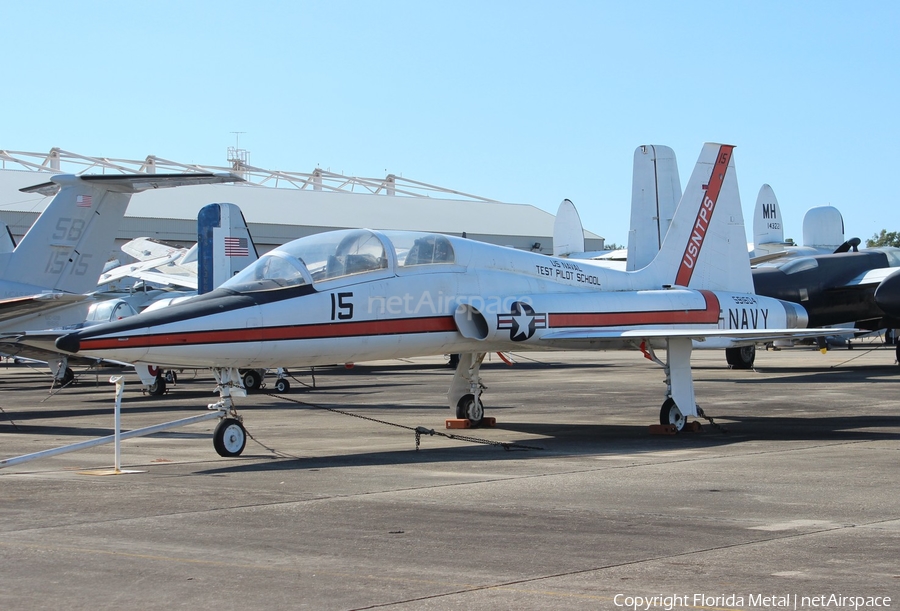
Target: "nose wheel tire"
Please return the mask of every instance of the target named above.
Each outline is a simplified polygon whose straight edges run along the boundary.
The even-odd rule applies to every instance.
[[[471,423],[476,425],[480,424],[484,417],[484,407],[481,401],[472,394],[465,394],[458,402],[456,412],[457,418],[462,419],[468,419]]]
[[[289,381],[285,378],[280,378],[275,381],[274,387],[276,391],[281,394],[287,394],[290,390],[290,385]]]
[[[660,411],[660,424],[665,425],[674,425],[677,431],[681,431],[684,427],[686,422],[686,418],[676,404],[672,398],[667,398],[663,404]]]
[[[235,457],[241,454],[245,448],[247,435],[245,430],[241,422],[234,418],[225,418],[220,421],[215,430],[213,436],[214,447],[217,453],[223,457]]]

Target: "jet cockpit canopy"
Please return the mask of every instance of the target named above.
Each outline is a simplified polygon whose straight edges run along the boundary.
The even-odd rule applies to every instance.
[[[381,234],[365,229],[353,229],[321,233],[295,240],[265,254],[257,261],[226,282],[221,286],[240,292],[264,291],[327,281],[354,275],[390,269],[392,258],[387,255],[390,250],[399,267],[407,268],[415,266],[455,263],[454,248],[447,237],[437,234],[410,232],[389,232]]]

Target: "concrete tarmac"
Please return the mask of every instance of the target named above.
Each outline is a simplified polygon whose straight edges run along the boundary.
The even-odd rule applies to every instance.
[[[445,397],[452,374],[441,357],[316,370],[314,390],[308,373],[297,377],[288,401],[262,394],[238,401],[250,439],[241,458],[224,459],[212,449],[214,420],[122,442],[122,468],[140,472],[102,477],[82,472],[113,465],[113,447],[109,445],[0,469],[0,609],[316,609],[851,609],[900,608],[900,407],[897,394],[900,372],[892,348],[859,345],[822,354],[807,348],[758,353],[756,371],[729,371],[721,351],[694,351],[696,400],[728,433],[704,423],[702,433],[650,436],[664,395],[663,371],[636,352],[521,353],[510,368],[495,356],[483,368],[487,414],[498,418],[497,427],[447,431]],[[112,433],[114,388],[103,376],[81,375],[77,384],[50,396],[48,375],[22,366],[0,368],[0,457],[7,458]],[[122,409],[123,428],[132,429],[202,413],[215,398],[211,377],[185,373],[165,397],[142,396],[136,376],[129,374]],[[532,448],[515,448],[423,435],[415,451],[416,426]],[[326,411],[323,406],[401,426]]]

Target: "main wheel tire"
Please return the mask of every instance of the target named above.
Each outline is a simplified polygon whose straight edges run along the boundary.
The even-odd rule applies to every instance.
[[[481,401],[472,394],[465,394],[458,402],[456,412],[457,418],[462,419],[467,419],[475,425],[480,424],[484,417],[484,407]]]
[[[674,425],[677,431],[681,431],[684,427],[686,423],[686,418],[670,396],[663,404],[660,411],[660,424],[665,425]]]
[[[165,377],[161,375],[157,375],[155,382],[149,385],[148,389],[148,393],[152,396],[162,396],[166,391],[166,381]]]
[[[219,423],[215,429],[213,437],[214,448],[219,455],[223,457],[235,457],[240,455],[245,448],[247,435],[245,430],[241,422],[234,418],[224,418]]]
[[[243,375],[243,382],[245,389],[249,392],[254,392],[260,390],[262,386],[262,375],[256,370],[251,369],[244,372]]]
[[[274,387],[276,391],[281,394],[287,394],[290,390],[290,382],[285,378],[280,378],[275,381]]]
[[[752,369],[755,360],[756,350],[755,345],[732,348],[727,348],[725,351],[727,364],[733,369]]]
[[[72,383],[74,381],[75,377],[74,371],[71,368],[67,367],[61,380],[57,381],[60,386],[65,386]]]

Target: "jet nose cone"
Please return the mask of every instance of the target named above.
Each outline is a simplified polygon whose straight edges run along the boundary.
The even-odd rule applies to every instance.
[[[64,352],[73,353],[77,353],[80,348],[80,339],[77,333],[71,333],[58,338],[55,343],[58,349]]]

